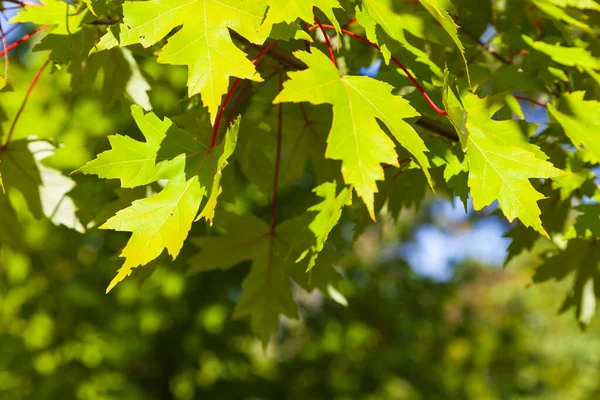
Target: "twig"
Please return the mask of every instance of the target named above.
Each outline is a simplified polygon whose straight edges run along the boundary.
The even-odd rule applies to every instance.
[[[463,26],[461,26],[461,30],[470,38],[474,41],[487,52],[495,58],[506,65],[510,65],[511,61],[505,58],[496,52],[492,47],[487,44],[482,42],[478,37],[469,30]]]
[[[8,146],[11,140],[17,123],[22,113],[33,90],[42,74],[44,70],[50,63],[50,59],[48,58],[43,65],[36,74],[33,79],[17,112],[14,118],[7,136],[6,142],[0,146],[0,156],[4,149]]]
[[[12,43],[1,52],[0,53],[0,57],[2,57],[9,52],[18,46],[22,43],[26,41],[30,38],[35,34],[50,27],[50,25],[43,25],[34,30],[33,32],[26,34],[22,37],[16,41]]]
[[[332,61],[335,67],[338,68],[337,63],[329,37],[324,27],[316,16],[314,18],[324,37],[328,50],[330,58]]]
[[[455,142],[459,140],[455,131],[452,127],[448,126],[433,118],[426,116],[422,116],[414,123],[451,141]],[[283,51],[276,47],[269,49],[266,53],[267,55],[276,60],[285,66],[290,70],[303,70],[308,67],[300,60]],[[247,46],[260,50],[264,48],[264,46],[255,45],[251,43],[234,31],[230,31],[232,36],[233,37]]]
[[[392,55],[391,60],[400,68],[401,68],[433,110],[440,115],[447,115],[446,111],[439,108],[433,101],[419,83],[403,64]],[[343,33],[355,38],[379,50],[381,50],[378,45],[370,41],[366,38],[351,31],[344,29],[340,29]],[[328,29],[335,29],[335,27],[331,25],[324,25],[322,26]],[[312,26],[311,29],[315,29]]]
[[[222,104],[218,114],[216,118],[210,145],[209,149],[211,149],[215,146],[219,128],[222,117],[228,103],[236,89],[239,84],[242,80],[241,78],[237,78],[232,85],[227,94],[225,99]],[[252,59],[252,63],[254,64],[267,52],[276,45],[278,41],[276,40],[265,47],[261,50],[259,54]]]

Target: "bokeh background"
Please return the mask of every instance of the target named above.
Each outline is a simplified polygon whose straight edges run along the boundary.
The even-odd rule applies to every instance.
[[[398,221],[384,215],[376,226],[368,228],[338,267],[344,278],[337,303],[317,292],[296,291],[301,320],[284,320],[267,351],[251,333],[247,321],[232,320],[232,312],[247,266],[186,277],[185,255],[196,251],[188,245],[175,263],[163,260],[139,271],[106,296],[103,291],[121,262],[116,257],[128,236],[93,229],[84,233],[33,218],[19,193],[9,193],[23,228],[23,242],[16,246],[0,246],[0,400],[38,400],[271,399],[383,399],[600,399],[600,329],[596,320],[582,333],[572,315],[557,312],[569,282],[549,282],[529,288],[541,248],[521,254],[504,266],[510,241],[504,237],[510,226],[491,209],[475,213],[459,201],[428,195],[422,206],[405,208]],[[55,138],[65,145],[43,161],[47,165],[70,173],[106,147],[105,134],[134,130],[126,108],[116,106],[104,91],[73,93],[66,75],[55,71],[43,75],[20,120],[15,137]],[[141,75],[153,85],[147,96],[158,115],[181,113],[186,79],[186,69],[162,66],[149,61],[141,66]],[[34,42],[11,54],[11,88],[0,93],[0,101],[7,115],[0,115],[3,128],[14,115],[33,76],[43,62],[43,55],[29,51]],[[71,193],[83,222],[107,210],[102,206],[110,202],[115,210],[132,197],[131,192],[123,191],[113,198],[103,198],[97,178],[73,175],[77,185]],[[528,118],[543,125],[546,111],[523,104]],[[377,74],[378,62],[365,68],[363,74]],[[351,237],[355,227],[349,224],[342,229]]]

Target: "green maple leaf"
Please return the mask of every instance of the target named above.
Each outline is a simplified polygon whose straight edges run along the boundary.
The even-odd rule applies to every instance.
[[[3,215],[0,219],[0,245],[5,244],[14,249],[19,249],[22,247],[21,238],[21,225],[14,210],[11,205],[7,194],[0,190],[0,215]]]
[[[290,23],[294,22],[299,18],[304,21],[311,24],[314,22],[313,8],[319,8],[327,17],[335,27],[338,32],[340,32],[340,26],[333,12],[333,8],[342,8],[337,0],[268,0],[269,8],[265,19],[263,25],[268,27],[281,22]]]
[[[576,238],[600,238],[600,204],[583,204],[576,207],[574,209],[582,213],[577,217],[574,225],[569,228],[564,237],[565,240]]]
[[[560,281],[573,272],[575,276],[572,292],[568,294],[560,310],[565,311],[575,306],[575,315],[581,327],[585,329],[595,314],[600,285],[600,248],[592,241],[577,239],[572,239],[567,242],[566,248],[546,258],[545,262],[537,269],[532,280],[537,283],[553,279]]]
[[[76,216],[76,208],[72,200],[68,195],[75,185],[73,180],[63,175],[58,171],[45,166],[40,162],[54,153],[55,147],[48,142],[21,139],[11,142],[0,154],[0,174],[6,190],[14,189],[19,191],[24,197],[31,212],[35,218],[48,217],[55,225],[63,225],[83,233],[84,228]]]
[[[579,91],[563,95],[559,100],[558,107],[548,104],[548,111],[552,117],[556,119],[563,128],[566,134],[574,145],[578,147],[582,146],[593,154],[597,162],[600,162],[600,102],[591,100],[587,101],[584,100],[585,92]]]
[[[277,328],[281,314],[291,318],[297,318],[296,307],[290,286],[286,277],[286,270],[289,264],[293,264],[299,253],[291,247],[298,233],[298,221],[286,221],[276,227],[274,231],[264,220],[252,215],[239,217],[228,213],[224,213],[219,215],[219,224],[229,231],[227,236],[193,238],[192,242],[203,250],[190,260],[191,268],[189,272],[194,273],[216,269],[227,269],[247,260],[251,261],[252,267],[242,286],[242,293],[237,302],[235,317],[250,316],[253,331],[259,335],[266,345],[270,336]]]
[[[548,235],[542,225],[537,201],[545,197],[536,191],[528,180],[532,178],[547,178],[565,175],[546,160],[547,156],[537,147],[526,140],[535,130],[535,125],[516,120],[496,121],[491,118],[502,106],[503,95],[489,97],[481,99],[477,96],[467,92],[460,101],[452,90],[445,90],[444,95],[449,117],[460,136],[469,166],[469,175],[468,182],[475,210],[479,210],[497,200],[506,217],[511,221],[518,217],[525,226],[530,226],[548,238]]]
[[[536,231],[521,224],[518,224],[505,233],[503,237],[510,238],[511,242],[507,250],[507,254],[505,262],[505,266],[514,258],[526,250],[531,250],[539,236],[539,235]]]
[[[28,22],[40,25],[53,25],[52,34],[66,35],[74,33],[81,29],[81,21],[86,17],[86,12],[77,12],[77,7],[64,1],[56,0],[41,0],[42,6],[36,5],[26,5],[15,17],[10,20],[10,24],[18,22],[24,23]]]
[[[426,148],[423,141],[414,130],[403,118],[411,118],[419,115],[403,97],[391,95],[392,87],[385,83],[366,77],[342,75],[325,55],[317,50],[312,53],[297,51],[295,55],[310,68],[299,72],[289,72],[290,79],[284,83],[284,88],[273,102],[309,102],[313,104],[333,104],[333,121],[327,142],[326,158],[342,161],[342,174],[346,183],[353,186],[366,205],[371,218],[375,219],[374,206],[374,194],[378,191],[376,181],[384,179],[384,172],[380,163],[399,166],[398,158],[393,141],[382,131],[377,121],[384,123],[401,145],[414,155],[429,180],[429,162],[425,154]]]
[[[203,104],[208,108],[213,123],[223,96],[227,92],[230,76],[257,81],[263,81],[244,52],[234,45],[230,36],[229,29],[234,30],[254,44],[262,44],[269,34],[270,28],[260,29],[267,3],[263,0],[230,0],[226,2],[215,0],[157,0],[140,2],[124,2],[123,7],[123,22],[120,27],[120,45],[124,46],[139,43],[146,47],[152,46],[163,38],[176,27],[183,27],[171,36],[159,54],[157,62],[161,63],[188,66],[188,95],[201,94]],[[113,30],[109,30],[106,38],[101,39],[101,49],[107,49],[117,44]]]
[[[458,36],[458,26],[445,9],[441,7],[437,0],[421,0],[420,3],[436,20],[448,34],[457,47],[463,59],[468,80],[470,80],[469,73],[468,63],[466,59],[464,47]]]
[[[344,187],[338,195],[336,190],[337,184],[334,180],[333,182],[325,182],[313,190],[318,196],[324,199],[322,202],[310,208],[309,211],[316,211],[317,214],[309,226],[316,239],[316,243],[304,252],[297,261],[298,262],[308,256],[309,260],[307,271],[311,271],[314,266],[319,254],[323,249],[326,241],[331,231],[338,223],[342,213],[343,208],[352,204],[352,192],[351,188]]]
[[[557,1],[547,0],[531,0],[534,5],[541,11],[557,21],[562,21],[568,24],[576,26],[585,30],[592,31],[592,28],[583,22],[583,20],[589,18],[584,14],[580,12],[575,12],[574,10],[570,10],[572,15],[569,14],[565,9],[567,5],[566,2],[555,4]],[[576,4],[578,2],[572,2]]]
[[[235,148],[239,126],[239,119],[230,127],[222,144],[212,149],[207,149],[188,133],[178,128],[167,118],[162,121],[152,113],[144,114],[140,107],[132,105],[132,113],[147,142],[139,142],[127,136],[114,135],[109,138],[112,149],[102,153],[79,170],[85,174],[95,174],[102,178],[119,178],[123,187],[133,187],[147,184],[163,179],[170,180],[161,192],[151,197],[134,201],[130,207],[120,211],[99,228],[132,232],[132,236],[120,255],[126,259],[123,266],[108,287],[107,292],[132,272],[133,268],[146,264],[160,255],[165,247],[174,260],[181,249],[204,197],[209,197],[198,216],[212,222],[217,198],[221,190],[220,184],[221,174]]]
[[[379,44],[385,61],[388,63],[392,54],[386,44],[381,41],[377,34],[376,27],[378,25],[393,39],[397,41],[408,51],[416,57],[416,61],[427,65],[434,74],[441,78],[443,74],[442,70],[433,62],[428,54],[421,49],[411,44],[407,37],[406,32],[418,32],[423,30],[424,25],[433,30],[436,28],[425,25],[424,19],[411,13],[398,14],[394,11],[393,0],[364,0],[362,4],[362,8],[356,7],[356,15],[358,23],[364,27],[366,31],[368,39],[375,43]],[[429,39],[430,35],[423,35],[418,35],[423,39]]]
[[[588,51],[582,48],[574,47],[567,47],[546,43],[541,41],[537,41],[525,35],[521,35],[522,40],[533,49],[547,55],[555,62],[570,67],[578,67],[594,69],[600,69],[600,60],[596,58]]]

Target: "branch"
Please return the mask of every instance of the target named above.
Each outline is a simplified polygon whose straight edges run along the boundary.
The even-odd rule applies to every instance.
[[[294,70],[302,70],[308,68],[305,64],[288,53],[276,47],[273,47],[267,50],[266,54],[272,58],[278,61],[289,69]],[[237,32],[230,30],[231,37],[245,45],[245,46],[253,48],[258,51],[262,51],[266,46],[257,45],[250,42],[242,36],[237,33]]]
[[[495,58],[504,64],[509,65],[511,64],[511,61],[498,54],[492,47],[487,44],[482,42],[478,37],[469,30],[463,26],[461,26],[461,30],[470,38],[474,41],[487,52]]]
[[[24,35],[20,38],[14,42],[10,44],[7,48],[0,52],[0,57],[2,57],[22,43],[26,41],[30,38],[35,34],[50,27],[50,25],[44,25],[39,27],[30,33]]]

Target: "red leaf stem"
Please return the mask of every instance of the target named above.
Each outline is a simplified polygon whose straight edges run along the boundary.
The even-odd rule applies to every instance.
[[[5,49],[0,52],[0,57],[2,57],[9,52],[18,46],[22,43],[26,41],[30,38],[35,34],[50,27],[50,25],[44,25],[37,28],[33,31],[24,35],[20,38],[6,47]]]
[[[17,123],[22,113],[33,90],[42,74],[44,70],[50,63],[50,59],[48,58],[43,65],[36,74],[33,79],[17,112],[14,118],[7,136],[6,142],[0,146],[0,156],[2,151],[8,146],[11,140]]]
[[[215,146],[219,128],[220,124],[222,118],[227,105],[236,89],[242,79],[241,78],[237,78],[232,85],[227,94],[222,104],[216,119],[215,124],[213,128],[213,132],[209,149],[211,149]],[[278,43],[277,39],[263,49],[250,61],[254,64],[267,52]]]
[[[330,58],[337,69],[337,64],[333,50],[332,46],[331,45],[330,39],[323,25],[316,16],[314,18],[324,37],[328,50]]]
[[[408,70],[399,60],[392,56],[391,59],[398,67],[402,69],[429,105],[437,114],[442,115],[447,115],[446,111],[441,109],[436,105],[423,88],[414,77]],[[379,50],[381,48],[376,44],[370,41],[366,38],[353,32],[346,29],[341,29],[342,32],[367,44]],[[334,25],[323,25],[324,28],[329,29],[335,29]],[[312,26],[310,30],[315,30],[318,26]]]

